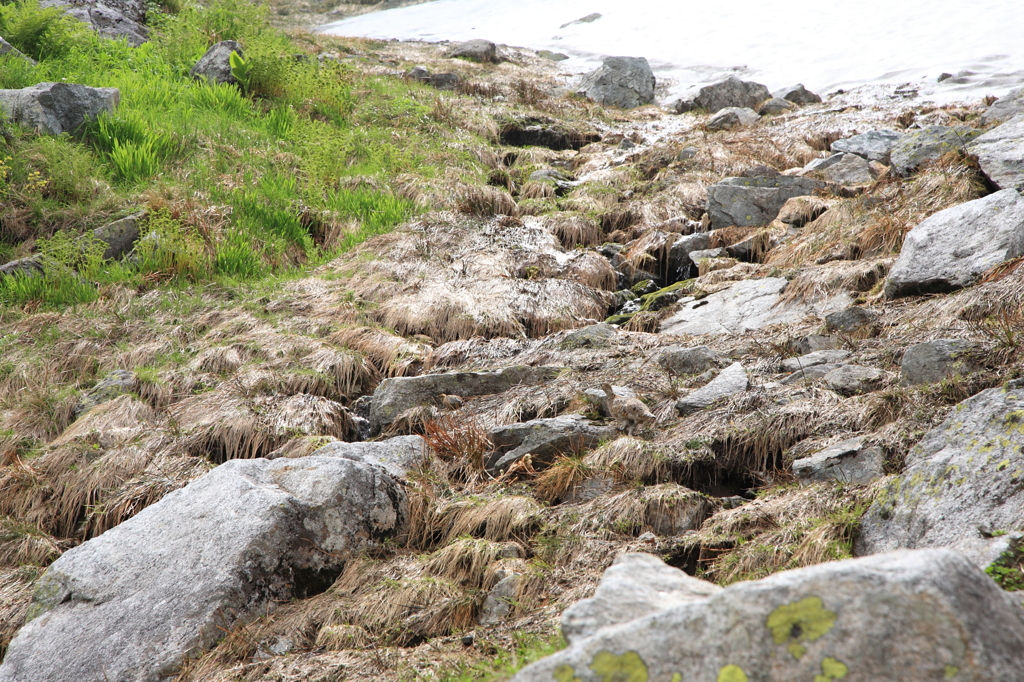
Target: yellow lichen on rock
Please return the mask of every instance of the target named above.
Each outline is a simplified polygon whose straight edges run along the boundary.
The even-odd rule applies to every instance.
[[[748,677],[744,671],[739,666],[733,665],[725,665],[720,671],[717,678],[717,682],[748,682]]]
[[[596,654],[590,666],[591,670],[601,677],[602,682],[648,682],[648,671],[646,665],[638,653],[634,651],[629,651],[621,655],[616,655],[608,651],[601,651]]]
[[[766,627],[771,631],[774,641],[778,644],[789,643],[788,652],[798,660],[806,653],[806,648],[798,643],[815,641],[831,630],[837,617],[835,613],[825,608],[822,600],[818,597],[812,596],[793,603],[781,606],[773,611],[766,620]]]

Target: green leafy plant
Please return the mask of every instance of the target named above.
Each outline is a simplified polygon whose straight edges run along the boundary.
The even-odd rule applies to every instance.
[[[249,89],[250,79],[250,64],[236,51],[232,51],[229,56],[229,62],[232,75],[239,83],[245,92]]]

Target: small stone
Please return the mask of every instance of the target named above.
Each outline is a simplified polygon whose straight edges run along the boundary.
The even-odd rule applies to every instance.
[[[773,97],[760,105],[755,111],[762,116],[773,115],[790,112],[797,108],[795,104],[785,99],[778,97]]]
[[[842,350],[820,350],[795,358],[789,358],[783,361],[782,365],[782,369],[787,372],[794,372],[814,366],[829,363],[840,363],[850,357],[850,351]]]
[[[823,380],[832,390],[842,395],[856,395],[872,391],[879,387],[886,377],[886,373],[879,369],[854,365],[844,365],[824,375]]]
[[[776,91],[773,96],[788,101],[798,105],[821,103],[821,97],[805,88],[803,84],[799,84]]]
[[[947,73],[949,72],[944,72],[937,77],[937,82],[942,82],[951,78],[953,78],[953,74]]]
[[[642,57],[605,57],[601,67],[585,75],[577,89],[577,93],[601,104],[628,109],[653,102],[656,79],[646,59]]]
[[[869,325],[875,321],[876,315],[867,309],[857,306],[853,306],[825,316],[826,327],[831,331],[836,331],[848,333],[859,330]]]
[[[697,109],[703,109],[713,114],[726,107],[736,107],[753,109],[772,96],[769,90],[763,85],[755,82],[743,81],[733,75],[725,80],[703,87],[695,94],[683,98],[675,102],[672,106],[677,113],[683,113]]]
[[[891,163],[890,159],[892,150],[903,137],[902,133],[890,130],[872,131],[842,139],[833,143],[830,148],[833,153],[851,153],[856,154],[870,161],[876,161],[886,165]]]
[[[695,147],[690,146],[684,148],[678,152],[676,157],[678,161],[683,161],[688,160],[694,158],[698,154],[699,150]]]
[[[723,130],[752,125],[760,120],[760,116],[753,109],[738,107],[729,107],[720,110],[714,114],[707,124],[708,130],[714,131]]]
[[[552,61],[556,61],[556,62],[568,60],[569,56],[562,53],[553,52],[548,50],[539,50],[537,53],[539,57]]]
[[[802,355],[806,355],[817,351],[826,350],[832,350],[840,347],[840,342],[836,339],[832,337],[823,335],[811,334],[789,342],[794,351]]]
[[[424,65],[416,65],[405,74],[406,79],[421,81],[427,81],[431,76],[431,72]]]
[[[953,375],[970,372],[978,368],[965,355],[977,346],[973,342],[953,339],[938,339],[913,345],[906,350],[901,361],[901,384],[908,386],[938,382]]]
[[[647,531],[639,536],[637,539],[640,542],[652,543],[657,541],[657,536],[653,532]]]
[[[230,61],[230,54],[235,53],[244,58],[242,47],[238,42],[231,40],[225,40],[217,43],[209,48],[203,56],[191,69],[190,76],[195,79],[205,79],[211,82],[233,84],[238,82],[232,72]]]
[[[819,451],[807,457],[796,460],[792,466],[793,473],[797,478],[808,482],[837,481],[842,483],[859,485],[868,483],[881,477],[883,473],[884,455],[880,448],[866,446],[866,440],[863,436],[843,441]]]
[[[475,638],[473,634],[468,634],[464,635],[460,638],[461,643],[465,646],[473,646]]]
[[[668,346],[658,355],[656,361],[667,372],[677,375],[686,375],[699,374],[719,366],[723,359],[715,352],[706,346],[700,346],[689,348],[678,346]]]

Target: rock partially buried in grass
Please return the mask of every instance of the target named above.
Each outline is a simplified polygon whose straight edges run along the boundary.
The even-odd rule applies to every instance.
[[[44,134],[59,135],[63,133],[77,134],[86,122],[104,113],[113,113],[119,102],[121,92],[115,88],[96,88],[78,84],[46,82],[18,90],[0,90],[0,109],[12,120]]]
[[[678,346],[669,346],[661,351],[657,357],[657,363],[665,370],[675,375],[684,375],[699,374],[716,367],[723,362],[723,358],[707,346],[700,346],[689,348]]]
[[[967,145],[981,134],[980,130],[963,126],[952,127],[940,126],[928,126],[906,134],[893,146],[891,153],[891,162],[897,172],[904,175],[909,174],[926,162],[937,160],[946,154],[958,150],[967,152]]]
[[[977,345],[969,341],[952,339],[939,339],[914,345],[905,350],[901,363],[901,384],[908,386],[937,382],[954,375],[967,373],[978,368],[966,355]]]
[[[946,550],[909,551],[829,563],[780,573],[761,580],[736,583],[703,599],[678,604],[573,641],[568,648],[521,670],[512,682],[686,680],[784,682],[815,680],[830,682],[846,678],[882,682],[1016,679],[1024,636],[1024,622],[1019,609],[989,577],[960,554]],[[651,580],[649,590],[659,587]]]
[[[403,489],[380,468],[335,457],[309,457],[297,460],[232,460],[166,497],[120,525],[62,555],[40,579],[26,623],[14,638],[0,671],[2,682],[155,681],[174,675],[185,660],[212,646],[235,624],[263,614],[273,602],[315,595],[331,585],[349,556],[404,528],[408,509]]]
[[[769,100],[763,103],[757,108],[756,112],[762,116],[766,116],[787,113],[796,109],[796,105],[785,99],[776,96]]]
[[[494,473],[502,472],[529,455],[535,464],[550,464],[560,455],[576,454],[597,445],[600,441],[614,437],[616,433],[614,426],[596,426],[580,415],[566,415],[552,418],[538,419],[493,430],[488,436],[497,450],[487,461],[487,471]]]
[[[678,400],[675,406],[681,416],[685,416],[709,407],[719,400],[746,391],[749,385],[749,379],[745,370],[741,364],[737,362],[724,369],[719,376],[703,387],[694,391]]]
[[[230,61],[230,56],[233,52],[244,58],[242,47],[237,41],[227,40],[212,45],[203,56],[190,70],[190,76],[195,79],[205,79],[210,82],[232,84],[237,84],[238,81],[232,72]]]
[[[803,458],[797,459],[792,466],[793,475],[802,481],[811,482],[837,481],[846,484],[867,484],[883,475],[884,454],[879,447],[867,447],[864,437],[858,437],[840,442]]]
[[[32,65],[36,64],[35,60],[22,53],[1,37],[0,38],[0,57],[7,55],[20,58]]]
[[[585,75],[577,89],[577,93],[606,106],[614,106],[627,109],[650,103],[654,100],[655,77],[646,59],[631,57],[606,57],[601,67]]]

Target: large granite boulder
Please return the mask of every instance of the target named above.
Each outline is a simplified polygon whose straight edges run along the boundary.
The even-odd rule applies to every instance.
[[[182,663],[213,645],[235,624],[267,612],[278,602],[319,593],[330,586],[351,554],[372,548],[376,541],[402,529],[407,517],[407,503],[401,487],[379,467],[334,457],[311,457],[295,460],[235,460],[227,462],[116,527],[64,554],[41,577],[25,624],[13,640],[0,671],[2,682],[155,682],[171,678]]]
[[[677,101],[673,106],[678,113],[682,113],[697,109],[707,110],[711,115],[726,107],[739,107],[755,109],[763,102],[771,98],[772,94],[765,86],[758,83],[741,80],[734,75],[724,80],[701,88],[694,94]]]
[[[310,456],[317,457],[336,457],[372,465],[382,468],[392,477],[399,480],[407,478],[408,474],[426,461],[428,449],[426,440],[418,435],[406,435],[373,442],[354,442],[332,441],[315,450]]]
[[[980,540],[987,536],[1024,527],[1024,381],[1017,380],[1004,387],[986,390],[959,404],[942,424],[929,432],[908,455],[904,473],[893,480],[880,492],[864,517],[855,547],[859,554],[868,554],[902,548],[944,547],[965,540]]]
[[[706,208],[711,222],[711,229],[717,229],[732,226],[756,226],[765,225],[773,221],[786,201],[794,197],[810,195],[815,191],[826,187],[825,183],[808,178],[798,177],[779,176],[775,177],[735,177],[727,178],[709,188]]]
[[[605,572],[593,596],[569,607],[562,615],[561,626],[562,633],[568,643],[573,644],[589,637],[607,628],[658,613],[682,604],[703,600],[719,592],[722,588],[712,583],[692,577],[681,571],[669,566],[655,556],[642,553],[620,554]]]
[[[855,154],[869,161],[876,161],[890,166],[892,150],[903,137],[902,133],[890,130],[871,131],[832,142],[830,150],[835,153],[850,153]]]
[[[245,57],[242,47],[238,42],[231,40],[225,40],[211,46],[190,71],[190,76],[195,79],[200,80],[204,79],[210,82],[234,84],[238,82],[232,72],[230,61],[230,55],[235,52],[241,57]]]
[[[646,59],[631,57],[606,57],[601,67],[585,75],[577,89],[577,93],[603,105],[628,109],[653,102],[656,79]]]
[[[462,397],[469,397],[502,393],[518,385],[537,385],[553,379],[562,368],[550,366],[531,367],[525,366],[515,366],[495,371],[431,374],[412,377],[399,377],[386,379],[378,385],[373,395],[370,412],[371,427],[376,432],[389,425],[407,410],[419,406],[439,404],[440,396],[444,394]]]
[[[1004,189],[1017,188],[1024,185],[1024,114],[1021,114],[980,136],[970,146],[970,151],[977,156],[982,171],[996,187]]]
[[[1024,113],[1024,86],[1013,90],[997,100],[985,111],[981,118],[982,124],[987,125],[1004,122]]]
[[[600,441],[612,438],[617,434],[614,426],[595,425],[578,413],[550,418],[537,419],[497,428],[489,432],[489,437],[495,448],[486,465],[487,470],[494,473],[503,471],[528,455],[538,464],[549,464],[561,455],[577,454],[598,445]]]
[[[771,682],[859,680],[885,682],[961,680],[975,682],[1017,678],[1024,641],[1024,612],[983,572],[962,555],[946,549],[903,552],[823,564],[777,574],[760,580],[736,583],[705,598],[674,604],[663,610],[636,608],[641,617],[573,640],[568,648],[521,670],[512,682],[642,682],[651,681]],[[636,592],[622,589],[623,602]],[[659,575],[660,584],[671,584]],[[651,580],[651,590],[660,586]]]
[[[680,415],[685,416],[709,407],[719,400],[746,391],[749,385],[749,378],[741,363],[736,362],[725,369],[713,380],[704,386],[679,399],[675,406]]]
[[[105,112],[112,113],[119,102],[120,92],[115,88],[95,88],[79,84],[44,82],[23,89],[0,90],[0,108],[8,118],[44,134],[55,135],[78,132],[85,122]]]
[[[1006,189],[983,198],[952,207],[931,216],[913,228],[906,236],[900,255],[890,271],[885,287],[885,295],[890,298],[916,294],[943,293],[971,285],[990,268],[1024,254],[1024,198],[1016,190]]]
[[[892,165],[898,173],[905,175],[912,172],[925,162],[937,160],[947,153],[960,149],[966,151],[969,144],[981,134],[980,130],[964,126],[949,127],[943,126],[928,126],[904,135],[893,147],[891,153]]]

